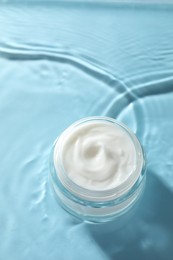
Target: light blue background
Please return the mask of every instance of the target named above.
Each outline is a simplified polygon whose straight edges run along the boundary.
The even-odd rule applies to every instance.
[[[83,2],[70,3],[42,2],[16,2],[0,1],[0,8],[0,260],[89,260],[125,259],[173,260],[173,9],[173,5],[139,4],[95,3],[87,4]],[[93,115],[104,115],[113,117],[125,123],[136,133],[144,147],[148,159],[147,184],[144,195],[133,217],[121,228],[117,230],[91,226],[76,221],[59,207],[54,199],[48,180],[49,168],[48,164],[50,149],[55,138],[71,123],[83,117]]]

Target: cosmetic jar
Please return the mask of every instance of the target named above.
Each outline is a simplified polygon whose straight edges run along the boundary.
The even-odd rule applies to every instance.
[[[84,221],[92,223],[99,223],[111,221],[120,217],[135,205],[141,195],[145,185],[146,174],[145,173],[145,159],[142,147],[136,136],[128,127],[112,118],[99,116],[95,116],[81,119],[70,126],[56,139],[51,150],[50,159],[50,179],[55,197],[60,205],[68,212],[74,216]]]

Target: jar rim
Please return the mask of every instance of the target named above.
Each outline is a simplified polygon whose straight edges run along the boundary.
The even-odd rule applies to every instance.
[[[83,118],[70,125],[55,141],[53,145],[53,163],[56,173],[55,181],[59,181],[66,191],[69,192],[78,198],[83,199],[90,201],[101,202],[110,201],[118,199],[129,192],[133,188],[137,185],[138,188],[143,178],[142,173],[143,173],[143,169],[145,165],[144,153],[141,145],[138,139],[134,133],[127,126],[120,122],[112,118],[104,116],[93,116],[89,117]],[[126,132],[130,138],[135,148],[136,154],[136,166],[134,170],[128,178],[122,183],[118,186],[109,189],[103,190],[93,190],[82,187],[77,184],[70,179],[67,174],[63,166],[61,154],[62,149],[61,144],[58,144],[59,139],[66,135],[70,131],[79,125],[92,121],[105,122],[113,124],[119,127]],[[59,163],[57,167],[55,167],[55,156]],[[56,151],[55,148],[57,144],[59,145]]]

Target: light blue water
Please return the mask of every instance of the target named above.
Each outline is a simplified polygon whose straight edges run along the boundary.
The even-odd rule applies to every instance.
[[[0,260],[85,260],[126,259],[173,260],[173,5],[151,5],[104,3],[87,4],[83,2],[58,3],[52,2],[25,3],[1,1],[0,8],[0,192]],[[134,217],[122,229],[115,231],[107,231],[99,226],[101,233],[95,228],[76,221],[58,206],[51,191],[48,180],[48,160],[50,149],[54,140],[61,131],[74,121],[83,117],[92,115],[106,115],[116,118],[129,126],[136,132],[144,147],[148,160],[148,174],[147,185],[143,199],[137,209]]]

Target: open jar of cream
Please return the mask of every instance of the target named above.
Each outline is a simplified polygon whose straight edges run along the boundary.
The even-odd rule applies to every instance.
[[[51,181],[55,195],[61,205],[69,212],[77,217],[86,221],[98,223],[112,220],[124,213],[133,206],[141,194],[145,183],[145,163],[144,154],[140,143],[134,133],[123,124],[111,118],[105,117],[89,117],[80,120],[68,127],[55,141],[51,152],[50,163],[50,173]]]

